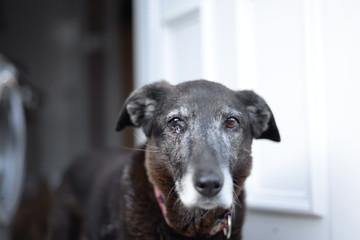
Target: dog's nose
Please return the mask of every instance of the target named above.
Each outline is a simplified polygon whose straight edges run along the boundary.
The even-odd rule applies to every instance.
[[[194,176],[194,180],[193,178],[195,188],[198,192],[204,196],[208,197],[212,197],[219,193],[221,191],[223,184],[224,181],[223,176],[220,172],[208,171],[203,170],[205,171],[198,171]]]

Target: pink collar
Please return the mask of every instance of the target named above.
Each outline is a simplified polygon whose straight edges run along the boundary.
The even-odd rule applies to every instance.
[[[232,219],[232,214],[234,210],[233,206],[229,211],[225,213],[223,218],[218,219],[214,222],[213,226],[209,232],[208,235],[209,237],[213,236],[219,232],[222,230],[227,239],[230,239],[231,235]],[[155,196],[156,196],[158,204],[166,221],[167,222],[168,222],[167,217],[167,210],[165,204],[166,199],[165,198],[164,194],[156,187],[154,187]]]

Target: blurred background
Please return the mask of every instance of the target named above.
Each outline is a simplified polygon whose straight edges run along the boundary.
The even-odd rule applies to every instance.
[[[17,162],[21,156],[13,156],[12,152],[22,151],[17,146],[4,146],[16,132],[19,124],[11,124],[14,119],[11,108],[18,110],[13,101],[7,100],[6,91],[0,92],[2,103],[0,107],[0,136],[2,147],[0,147],[0,210],[3,229],[8,229],[9,221],[14,222],[14,239],[40,239],[45,226],[46,214],[49,202],[47,193],[57,187],[61,179],[61,174],[75,156],[89,149],[124,145],[131,146],[133,141],[133,133],[115,133],[116,119],[124,99],[132,89],[133,81],[132,0],[108,0],[104,1],[88,0],[42,1],[0,0],[0,52],[3,60],[0,64],[3,70],[7,68],[4,62],[11,63],[17,70],[16,76],[19,90],[23,98],[26,124],[26,134],[17,138],[26,137],[26,151],[24,156],[23,177],[20,170],[23,166]],[[3,230],[0,239],[7,239],[5,235],[10,235],[9,231]],[[12,194],[17,188],[21,189],[20,194]],[[18,183],[17,179],[22,179],[22,185]],[[18,207],[23,211],[12,211]],[[9,95],[17,92],[8,90]],[[31,224],[39,221],[40,225]],[[17,200],[17,196],[23,200]]]
[[[248,209],[243,239],[250,240],[359,240],[360,203],[360,155],[359,151],[360,117],[359,109],[360,65],[360,2],[356,0],[148,0],[80,0],[44,1],[0,0],[0,239],[42,239],[47,226],[46,222],[52,191],[58,186],[63,172],[77,154],[93,148],[131,146],[144,140],[140,132],[133,133],[130,129],[119,134],[114,131],[116,119],[122,103],[132,89],[151,82],[163,79],[173,83],[200,78],[220,82],[232,89],[252,89],[265,98],[274,113],[282,138],[281,144],[261,140],[254,142],[254,168],[246,186]]]

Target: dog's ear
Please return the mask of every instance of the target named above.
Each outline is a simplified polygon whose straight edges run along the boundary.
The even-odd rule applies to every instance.
[[[119,115],[118,120],[116,127],[116,131],[120,131],[128,126],[142,127],[144,132],[147,137],[149,137],[151,131],[150,127],[153,114],[157,107],[159,102],[166,94],[172,86],[168,83],[164,81],[156,82],[152,84],[146,85],[136,90],[129,96],[125,102]]]
[[[237,92],[237,96],[246,107],[250,118],[251,123],[251,127],[254,138],[259,139],[268,139],[273,141],[280,142],[281,138],[276,124],[275,119],[271,110],[263,98],[252,91],[245,90]]]

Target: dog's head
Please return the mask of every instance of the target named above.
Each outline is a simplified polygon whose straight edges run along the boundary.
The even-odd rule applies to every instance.
[[[187,82],[174,86],[166,82],[159,82],[145,86],[133,92],[126,102],[120,114],[117,126],[118,131],[129,125],[142,128],[148,139],[147,167],[149,176],[152,182],[161,189],[168,192],[174,190],[184,206],[188,208],[198,208],[207,210],[218,208],[230,208],[236,195],[242,190],[244,180],[249,175],[251,167],[251,147],[252,139],[266,138],[275,141],[280,141],[280,136],[272,112],[264,100],[252,91],[233,91],[220,84],[207,81],[201,80]]]

